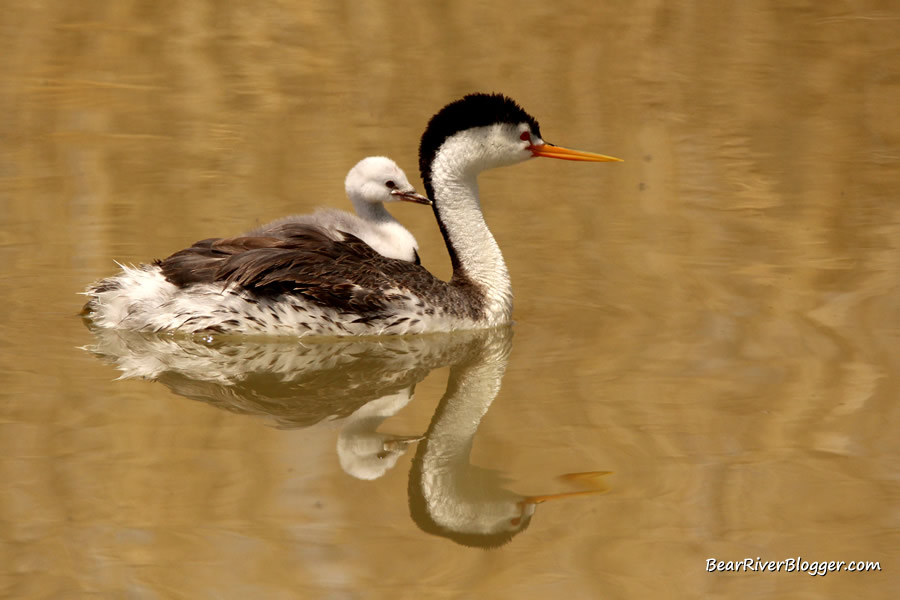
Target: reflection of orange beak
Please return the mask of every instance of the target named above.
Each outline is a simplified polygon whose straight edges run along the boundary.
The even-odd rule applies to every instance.
[[[558,477],[561,480],[571,482],[581,485],[583,487],[593,487],[599,484],[605,486],[605,483],[601,479],[601,478],[614,473],[611,471],[595,471],[591,472],[580,472],[564,474]]]
[[[554,494],[530,496],[524,497],[524,503],[537,504],[552,500],[606,493],[611,487],[599,479],[613,472],[607,471],[597,471],[595,472],[589,472],[565,474],[560,479],[576,483],[581,487],[589,488],[580,491],[568,492]]]
[[[598,494],[608,491],[607,489],[600,489],[596,490],[589,490],[573,492],[569,492],[545,495],[529,496],[524,499],[525,503],[539,504],[547,501],[574,497]]]
[[[599,162],[622,162],[622,159],[593,153],[569,149],[564,147],[543,143],[545,144],[532,145],[527,148],[532,151],[534,156],[576,161]]]

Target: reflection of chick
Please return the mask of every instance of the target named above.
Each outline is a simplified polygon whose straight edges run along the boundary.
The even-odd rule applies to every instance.
[[[361,479],[372,480],[380,477],[393,467],[410,444],[421,440],[422,436],[399,436],[375,431],[384,420],[394,415],[407,405],[412,398],[414,386],[404,390],[370,401],[358,409],[345,420],[337,440],[337,452],[342,469],[351,476]]]

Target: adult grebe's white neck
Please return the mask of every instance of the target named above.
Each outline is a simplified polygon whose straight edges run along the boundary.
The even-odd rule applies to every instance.
[[[513,301],[509,273],[500,249],[485,221],[482,211],[477,180],[478,174],[485,169],[517,163],[528,159],[532,155],[523,148],[510,148],[507,139],[518,140],[514,132],[519,128],[509,124],[496,124],[461,131],[447,138],[440,146],[430,164],[430,172],[426,184],[433,196],[435,213],[450,253],[455,277],[470,281],[480,288],[484,296],[485,318],[496,325],[510,321]]]

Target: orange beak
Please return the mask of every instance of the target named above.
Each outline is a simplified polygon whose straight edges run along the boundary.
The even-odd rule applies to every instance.
[[[532,151],[534,157],[544,157],[575,161],[598,162],[623,162],[622,159],[593,153],[569,149],[564,147],[545,143],[543,144],[532,145],[527,148]]]

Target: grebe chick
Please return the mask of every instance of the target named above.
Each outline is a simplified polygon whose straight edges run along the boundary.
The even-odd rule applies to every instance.
[[[414,236],[386,210],[383,203],[405,201],[431,205],[430,199],[417,193],[401,168],[390,158],[379,156],[363,158],[349,172],[345,180],[345,190],[356,211],[355,215],[342,210],[323,208],[310,215],[298,215],[281,218],[248,232],[245,236],[261,236],[290,237],[295,225],[316,226],[336,241],[343,241],[343,232],[353,235],[365,242],[382,255],[391,258],[419,263],[418,246]]]

